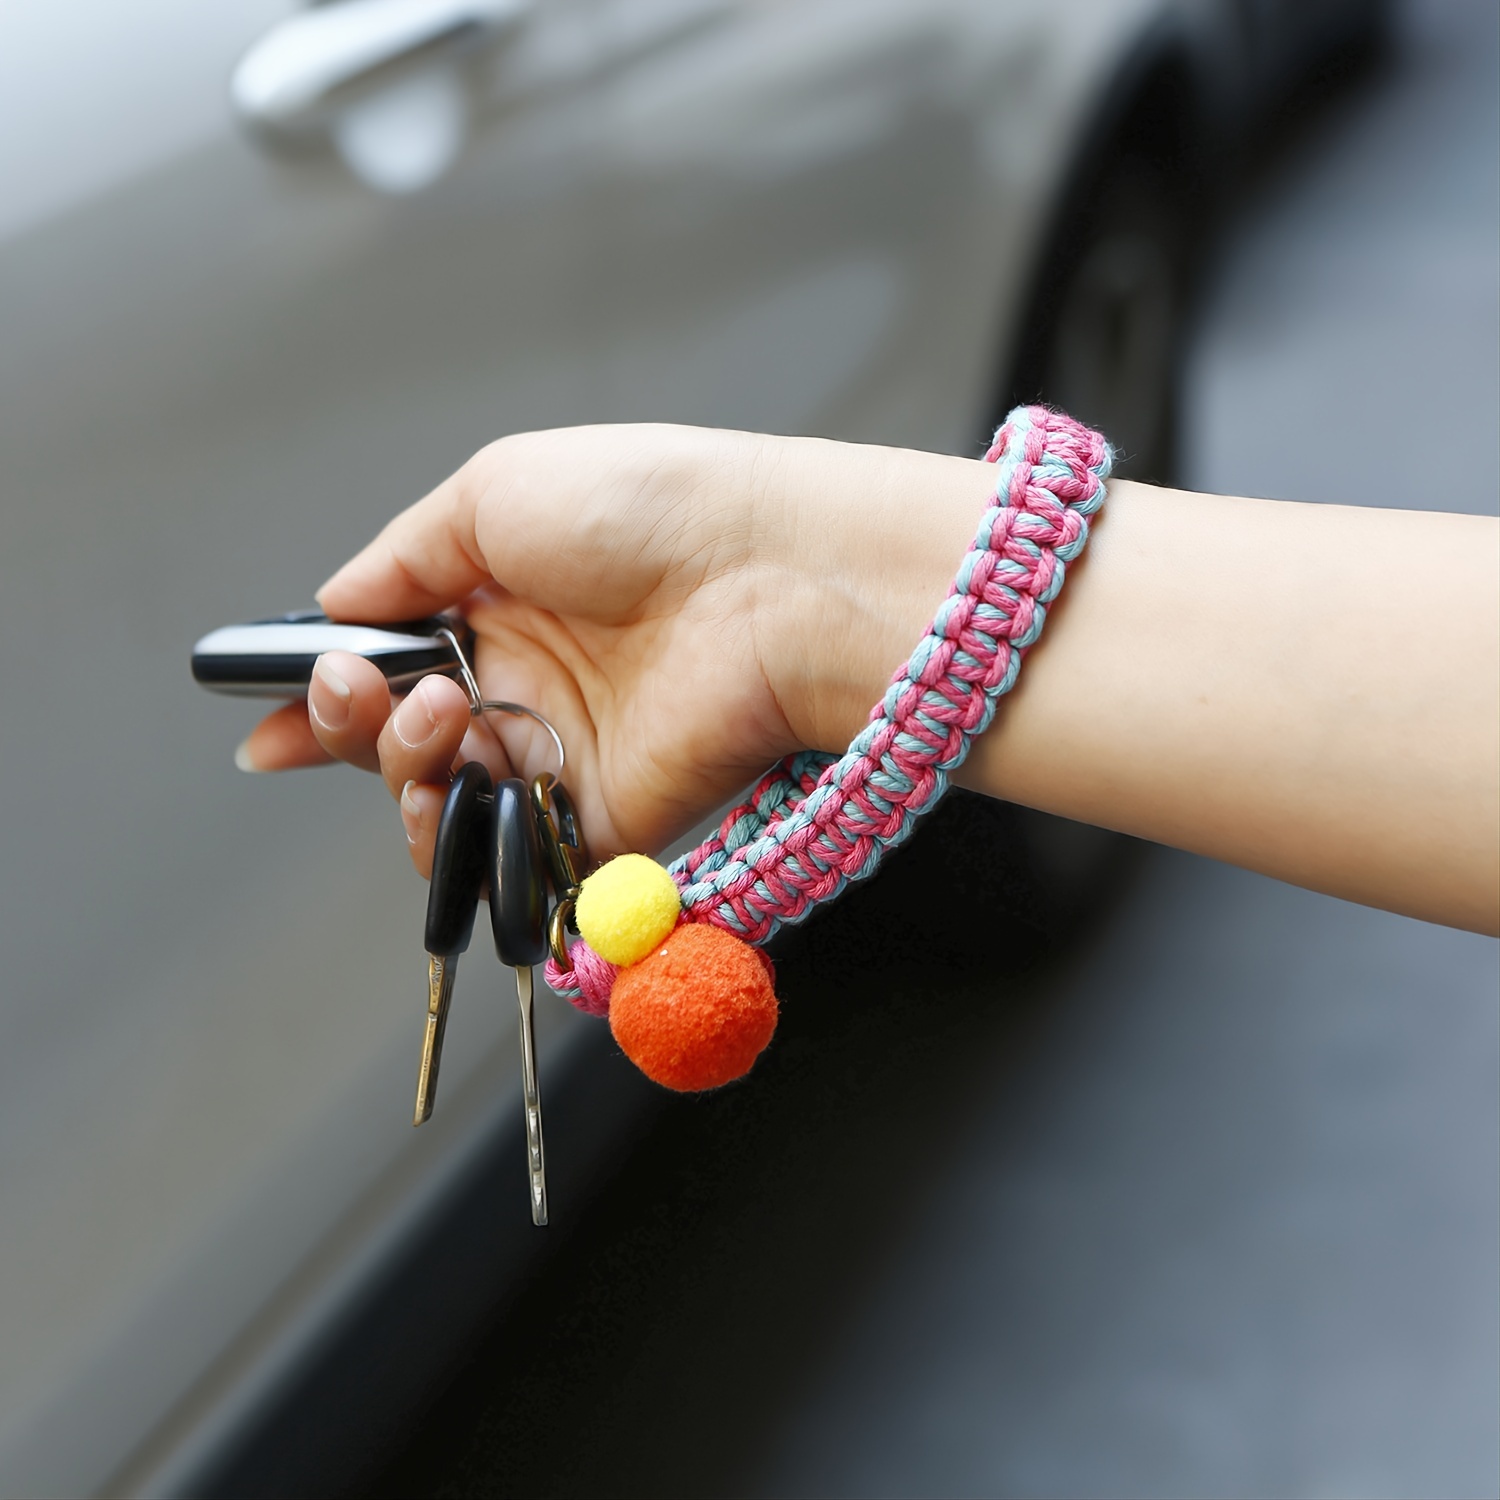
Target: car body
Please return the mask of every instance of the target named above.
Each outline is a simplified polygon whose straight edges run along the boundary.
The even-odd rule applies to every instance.
[[[294,12],[280,0],[118,0],[59,9],[30,1],[0,16],[0,483],[6,525],[0,619],[12,701],[29,705],[0,724],[9,787],[3,904],[8,973],[0,1233],[0,1483],[24,1494],[191,1493],[274,1448],[292,1489],[401,1426],[459,1347],[476,1299],[503,1297],[541,1248],[518,1194],[447,1286],[413,1294],[401,1372],[391,1373],[363,1312],[411,1250],[520,1119],[513,1023],[486,954],[464,963],[438,1116],[416,1135],[408,1126],[422,1007],[421,899],[372,788],[327,773],[270,783],[231,770],[244,707],[204,699],[187,678],[187,647],[209,627],[292,607],[391,514],[501,433],[581,422],[669,419],[975,453],[1012,393],[1053,395],[1059,309],[1084,307],[1080,368],[1090,368],[1089,297],[1110,297],[1096,241],[1101,185],[1146,162],[1167,210],[1155,402],[1167,409],[1188,213],[1288,77],[1362,26],[1370,6],[1237,0],[541,0],[419,48],[296,119],[236,119],[229,92],[237,65]],[[557,1172],[580,1185],[630,1139],[640,1095],[573,1097],[566,1084],[586,1023],[555,1003],[542,1018]],[[402,156],[407,128],[432,138],[416,166]],[[312,1410],[317,1441],[290,1433]],[[1162,433],[1126,446],[1169,451]]]

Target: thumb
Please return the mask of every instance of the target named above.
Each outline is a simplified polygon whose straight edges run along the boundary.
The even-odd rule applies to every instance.
[[[371,622],[410,619],[435,613],[463,599],[491,578],[482,560],[475,532],[477,501],[484,486],[472,462],[389,522],[376,538],[337,571],[314,595],[329,617]]]

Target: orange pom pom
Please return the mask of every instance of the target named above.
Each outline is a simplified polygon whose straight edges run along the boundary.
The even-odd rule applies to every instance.
[[[778,1007],[768,963],[758,950],[723,929],[704,924],[681,922],[647,958],[619,973],[611,990],[609,1019],[613,1035],[628,1057],[652,1080],[678,1092],[712,1089],[744,1075],[770,1040],[776,1026]]]

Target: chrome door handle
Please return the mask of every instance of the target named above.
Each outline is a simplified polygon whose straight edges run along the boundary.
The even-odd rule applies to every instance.
[[[515,26],[531,7],[531,0],[337,0],[299,13],[273,27],[240,61],[231,78],[231,98],[244,120],[259,127],[286,130],[313,123],[341,90],[408,56],[445,44],[459,45],[486,40]]]

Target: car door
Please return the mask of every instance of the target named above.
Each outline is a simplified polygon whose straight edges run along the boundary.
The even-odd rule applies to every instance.
[[[514,1077],[514,1016],[480,952],[462,975],[438,1118],[419,1134],[409,1124],[423,998],[422,885],[404,866],[385,794],[367,778],[329,773],[274,780],[237,776],[229,757],[251,721],[245,706],[208,699],[188,679],[187,648],[208,627],[304,604],[323,575],[399,509],[498,432],[590,416],[602,363],[589,268],[597,259],[597,113],[590,88],[596,0],[540,0],[489,46],[423,53],[421,67],[462,69],[464,149],[446,176],[415,196],[377,192],[348,168],[321,125],[278,140],[253,136],[233,115],[229,87],[237,59],[295,12],[284,0],[90,0],[63,9],[28,0],[0,11],[0,634],[7,697],[29,709],[0,715],[6,834],[0,889],[5,1044],[0,1051],[0,1473],[7,1492],[79,1494],[109,1488],[165,1447],[318,1285],[297,1270],[382,1197],[417,1190]]]
[[[384,790],[352,774],[247,779],[228,769],[246,707],[204,697],[187,676],[189,644],[208,627],[303,604],[322,577],[391,514],[501,432],[583,420],[651,418],[737,424],[971,451],[1079,98],[1121,22],[1061,32],[1040,0],[557,0],[489,6],[307,106],[236,65],[300,12],[282,0],[92,0],[63,10],[28,0],[0,12],[0,645],[9,708],[0,717],[6,839],[0,881],[5,1040],[0,1065],[0,1481],[14,1493],[169,1492],[256,1398],[279,1383],[402,1225],[419,1219],[475,1143],[518,1108],[513,1012],[494,964],[477,946],[460,975],[437,1115],[417,1134],[408,1126],[424,1006],[421,882],[404,867]],[[543,1081],[573,1016],[542,1004]],[[1110,5],[1072,0],[1091,25]],[[417,0],[361,0],[410,15]]]
[[[1033,278],[1054,234],[1057,204],[1086,148],[1092,113],[1136,45],[1167,25],[1158,0],[925,0],[617,0],[601,9],[601,46],[630,64],[604,68],[599,84],[609,228],[620,244],[610,263],[607,413],[616,420],[667,419],[977,453],[1000,403]]]
[[[651,418],[973,450],[997,355],[996,301],[1006,282],[1004,237],[984,185],[990,176],[987,93],[1012,106],[1032,99],[1026,68],[1038,59],[1040,7],[941,0],[918,6],[902,0],[622,0],[606,8],[605,46],[634,51],[631,67],[611,70],[601,82],[611,224],[624,246],[612,270],[622,282],[610,305],[609,413],[620,420]]]

